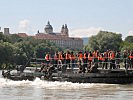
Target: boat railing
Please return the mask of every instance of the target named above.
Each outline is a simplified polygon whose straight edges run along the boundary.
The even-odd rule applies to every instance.
[[[92,61],[90,63],[87,59],[87,62],[84,62],[84,59],[80,59],[76,58],[74,61],[70,60],[70,62],[66,62],[65,59],[61,60],[57,60],[57,63],[54,62],[56,61],[52,58],[48,60],[47,60],[43,58],[32,58],[30,63],[33,64],[38,64],[38,65],[42,64],[46,64],[47,65],[48,64],[59,67],[60,66],[65,66],[78,67],[79,64],[83,65],[84,67],[84,65],[89,66],[91,66],[95,63],[99,64],[98,65],[98,68],[102,68],[103,65],[104,67],[106,63],[108,67],[109,68],[111,64],[114,64],[116,67],[116,69],[118,65],[120,67],[117,69],[121,68],[125,68],[126,70],[130,68],[129,67],[131,63],[130,64],[130,59],[128,58],[116,58],[112,59],[114,60],[112,63],[111,59],[112,60],[111,58],[106,58],[109,60],[107,61],[101,61],[97,58],[93,57]],[[133,69],[132,67],[131,69]],[[95,61],[94,60],[95,58]]]

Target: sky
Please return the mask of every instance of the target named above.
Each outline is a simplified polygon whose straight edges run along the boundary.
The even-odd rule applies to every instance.
[[[39,29],[40,32],[44,32],[44,28],[47,23],[47,21],[51,21],[50,22],[53,27],[55,32],[60,32],[61,27],[63,24],[67,24],[69,29],[70,36],[75,37],[87,37],[98,34],[98,31],[103,30],[120,33],[122,34],[123,38],[129,35],[133,35],[133,0],[0,0],[0,26],[3,30],[4,27],[9,27],[11,32],[11,33],[26,32],[27,34],[32,35],[36,34]]]

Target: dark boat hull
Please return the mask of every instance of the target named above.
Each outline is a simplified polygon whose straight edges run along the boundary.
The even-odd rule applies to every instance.
[[[117,84],[123,84],[132,83],[133,81],[133,76],[127,75],[123,76],[125,75],[121,76],[102,76],[100,75],[96,76],[84,75],[80,74],[82,75],[72,76],[66,77],[68,76],[64,77],[61,78],[65,81],[73,82],[74,83],[78,83],[76,82],[81,83],[102,83]]]
[[[55,75],[53,75],[52,79],[56,81],[67,81],[75,83],[101,83],[116,84],[124,84],[133,83],[133,72],[131,71],[126,72],[124,71],[113,71],[107,72],[109,71],[103,71],[105,72],[93,73],[70,73]]]
[[[37,72],[31,73],[23,73],[15,74],[11,75],[11,74],[8,75],[3,73],[3,76],[9,79],[14,80],[28,80],[32,81],[37,77],[41,78],[42,80],[55,81],[66,81],[76,83],[101,83],[118,84],[124,84],[133,83],[133,72],[132,70],[128,70],[126,73],[125,70],[114,71],[106,70],[102,70],[96,73],[75,73],[71,71],[65,72],[67,73],[63,73],[60,71],[61,72],[52,73],[50,76],[46,74]]]
[[[11,74],[7,72],[2,72],[2,76],[5,78],[10,79],[15,81],[19,81],[26,80],[33,81],[36,77],[32,74],[34,73],[17,73]]]

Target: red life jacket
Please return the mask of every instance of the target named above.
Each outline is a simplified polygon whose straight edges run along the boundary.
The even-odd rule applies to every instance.
[[[71,60],[75,60],[76,58],[74,54],[71,54],[70,57]]]
[[[116,53],[112,52],[110,58],[113,59],[115,58],[115,54]]]
[[[130,55],[129,58],[132,59],[133,59],[133,56]]]
[[[88,60],[91,61],[93,60],[93,57],[89,55],[88,56]]]
[[[82,53],[79,53],[78,56],[78,60],[81,60],[83,57]]]
[[[82,58],[87,59],[87,53],[84,53],[84,57]]]
[[[48,54],[46,54],[45,58],[48,62],[50,59],[50,55]]]
[[[106,59],[104,57],[100,56],[97,58],[101,61],[104,61]]]
[[[70,54],[66,53],[66,60],[70,59]]]

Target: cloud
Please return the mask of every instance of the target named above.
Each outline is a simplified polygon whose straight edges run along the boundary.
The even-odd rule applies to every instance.
[[[127,36],[133,36],[133,30],[132,30],[128,32]]]
[[[128,36],[133,36],[133,30],[128,31],[125,35],[124,33],[122,37],[123,39],[123,40]]]
[[[83,28],[75,29],[71,30],[70,35],[72,37],[89,37],[93,35],[96,35],[100,30],[104,30],[105,29],[98,27],[100,28],[91,27],[89,28]]]
[[[19,33],[23,32],[21,33],[26,33],[30,35],[33,35],[34,31],[31,27],[30,25],[30,21],[27,19],[23,19],[25,20],[21,20],[19,23],[19,25],[18,29]]]

